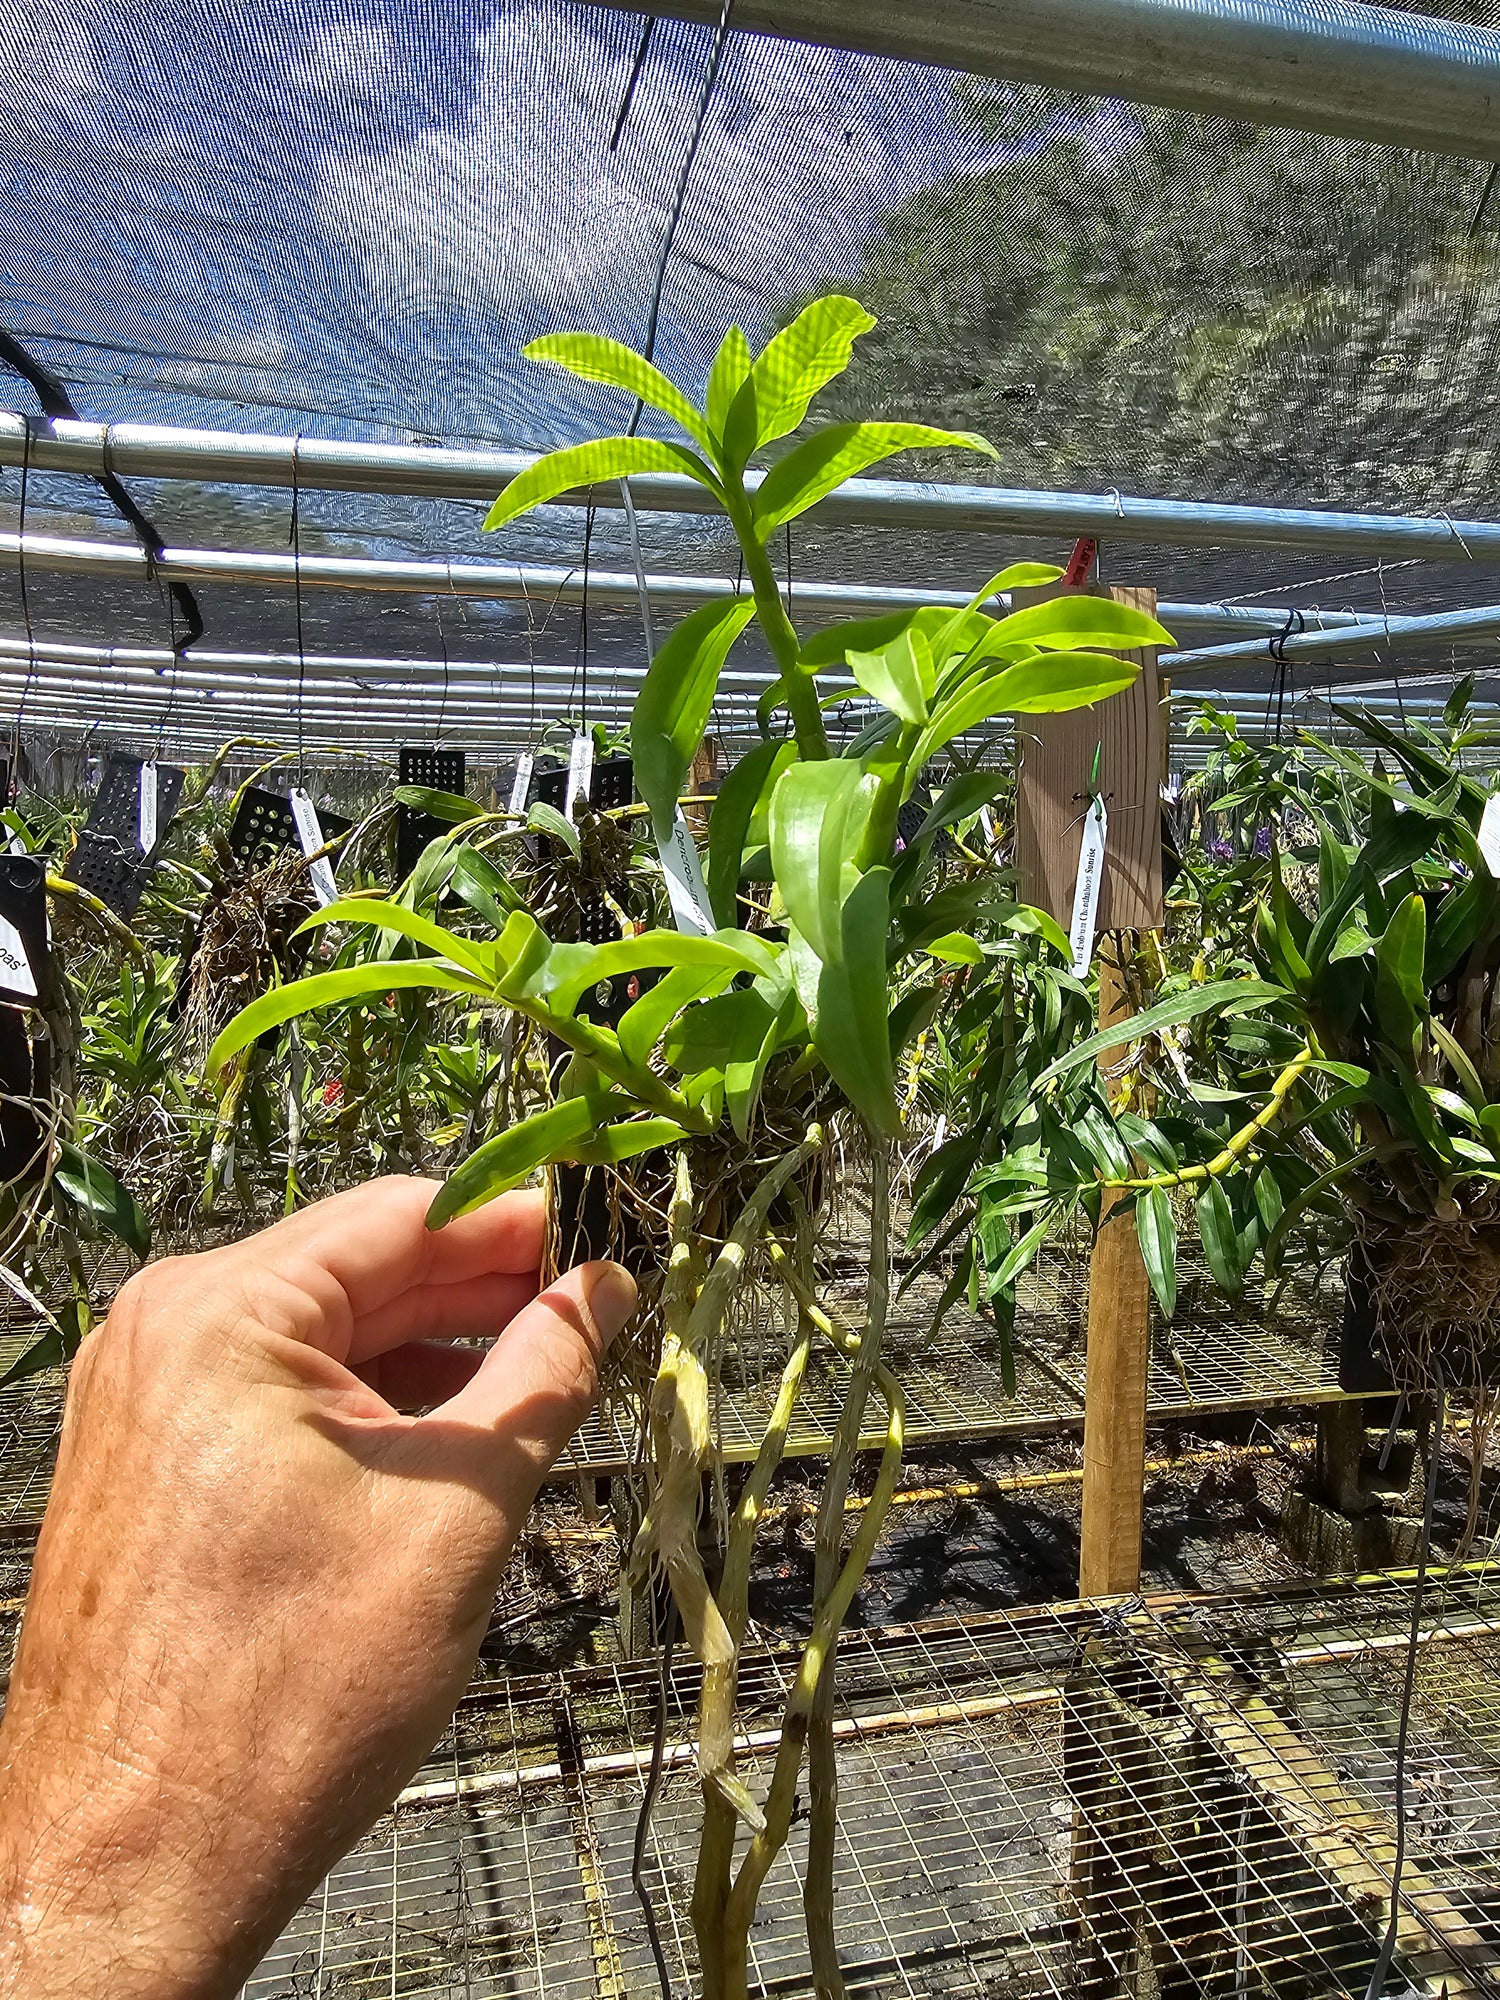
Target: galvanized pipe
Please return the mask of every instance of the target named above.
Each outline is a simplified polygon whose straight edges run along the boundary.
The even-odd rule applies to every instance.
[[[1265,642],[1244,641],[1162,655],[1163,670],[1176,673],[1188,668],[1202,669],[1279,659],[1283,655],[1290,660],[1444,645],[1487,645],[1500,638],[1500,606],[1479,606],[1448,612],[1384,619],[1362,618],[1355,624],[1327,630],[1312,630],[1291,634],[1271,647]]]
[[[1302,508],[1284,508],[880,479],[853,479],[819,504],[820,522],[936,529],[944,532],[1140,541],[1176,546],[1230,546],[1500,561],[1500,522]],[[109,469],[123,476],[291,488],[334,491],[488,501],[535,461],[522,452],[272,436],[124,423],[66,423],[0,413],[0,464],[93,477]],[[637,511],[702,514],[716,511],[703,489],[678,474],[632,476],[630,492]],[[572,494],[558,503],[618,509],[622,503],[617,481]]]
[[[399,659],[310,654],[300,663],[302,678],[309,682],[363,683],[377,686],[410,685],[438,695],[444,685],[467,692],[528,688],[534,681],[539,690],[568,687],[578,679],[578,670],[570,663],[513,661],[504,663]],[[90,646],[71,641],[39,640],[32,642],[14,635],[0,635],[0,662],[33,663],[48,675],[55,666],[146,670],[151,678],[169,675],[174,669],[174,656],[167,648]],[[178,679],[191,672],[193,678],[298,677],[298,655],[217,652],[194,648],[175,664]],[[646,673],[644,665],[596,663],[589,675],[590,696],[620,692],[633,700]],[[770,669],[730,666],[720,676],[720,697],[759,698],[774,677]],[[819,677],[836,685],[846,676]]]
[[[578,604],[636,610],[639,606],[639,582],[633,572],[589,571],[586,586],[582,568],[497,563],[337,557],[233,550],[166,549],[155,559],[154,574],[165,581],[247,584],[278,589],[303,588],[364,590],[478,599]],[[0,562],[15,569],[22,558],[27,569],[145,581],[154,571],[143,550],[134,544],[0,533]],[[791,610],[815,617],[862,617],[930,605],[957,608],[969,602],[965,592],[794,580],[788,592]],[[1162,622],[1177,633],[1240,627],[1275,635],[1296,619],[1292,608],[1164,601],[1157,606]],[[645,580],[652,602],[686,610],[735,592],[734,581],[724,578],[652,574]],[[1353,613],[1304,611],[1335,630],[1361,622]],[[1008,607],[1008,594],[994,601]]]
[[[1477,159],[1500,159],[1500,36],[1482,28],[1340,0],[921,0],[899,6],[859,4],[857,0],[736,0],[735,29],[1229,118]],[[719,19],[719,0],[662,0],[653,12],[707,24]],[[633,0],[605,0],[607,4],[638,12]]]

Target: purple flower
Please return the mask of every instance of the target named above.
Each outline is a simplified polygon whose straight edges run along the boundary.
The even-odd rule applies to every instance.
[[[1266,825],[1257,830],[1254,836],[1252,851],[1256,857],[1265,858],[1270,855],[1272,842],[1271,829]]]
[[[1207,853],[1211,858],[1222,863],[1228,863],[1234,859],[1235,853],[1233,842],[1224,838],[1216,838],[1207,844]]]

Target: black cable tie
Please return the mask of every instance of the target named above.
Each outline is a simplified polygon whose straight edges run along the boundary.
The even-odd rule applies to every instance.
[[[49,423],[58,421],[83,422],[62,382],[0,326],[0,358],[28,383]],[[154,579],[166,546],[155,525],[108,466],[108,426],[105,430],[105,470],[91,475],[135,533],[146,557],[148,570]],[[178,648],[178,656],[205,634],[205,624],[194,594],[184,582],[168,581],[166,586],[187,628]]]

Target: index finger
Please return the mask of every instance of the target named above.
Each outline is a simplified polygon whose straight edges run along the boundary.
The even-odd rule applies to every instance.
[[[427,1209],[442,1183],[422,1176],[387,1176],[319,1201],[268,1230],[257,1241],[257,1254],[275,1264],[286,1258],[289,1277],[297,1260],[310,1258],[339,1285],[356,1320],[417,1289],[451,1286],[494,1275],[535,1276],[540,1270],[545,1226],[543,1198],[539,1190],[514,1190],[434,1231],[426,1227]]]

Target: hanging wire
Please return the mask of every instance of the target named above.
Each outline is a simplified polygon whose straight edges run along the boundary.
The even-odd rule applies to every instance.
[[[443,622],[440,598],[434,598],[434,608],[436,617],[438,640],[442,666],[439,709],[434,740],[441,742],[444,728],[450,688],[451,674],[450,659]]]
[[[1281,632],[1268,641],[1269,655],[1276,668],[1274,684],[1268,700],[1263,734],[1272,735],[1272,708],[1275,712],[1274,739],[1279,746],[1283,738],[1284,716],[1290,668],[1286,648],[1287,638],[1306,629],[1306,620],[1300,610],[1290,609]]]
[[[734,0],[723,0],[698,95],[691,132],[679,173],[658,260],[646,324],[643,352],[648,361],[654,358],[664,288],[673,244],[683,211],[688,184],[704,130],[727,40]],[[638,397],[627,434],[634,435],[644,409],[644,401]]]
[[[1394,1764],[1396,1837],[1391,1876],[1389,1921],[1365,1994],[1365,2000],[1379,2000],[1391,1969],[1399,1933],[1401,1883],[1405,1860],[1407,1822],[1406,1767],[1410,1720],[1421,1635],[1420,1623],[1429,1558],[1446,1403],[1446,1386],[1441,1361],[1434,1361],[1436,1384],[1423,1518],[1420,1534]]]

